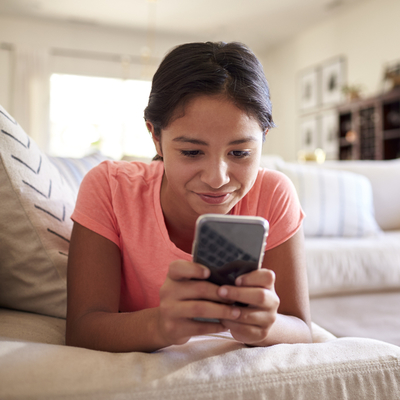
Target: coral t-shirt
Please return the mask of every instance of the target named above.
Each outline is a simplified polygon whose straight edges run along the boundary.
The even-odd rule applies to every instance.
[[[161,184],[164,170],[164,163],[158,160],[148,164],[139,162],[105,161],[90,171],[83,179],[74,212],[71,218],[76,222],[114,242],[120,248],[122,260],[122,271],[120,305],[120,312],[135,311],[159,306],[159,290],[164,282],[171,262],[178,259],[192,261],[192,256],[178,248],[170,239],[164,220],[160,199]],[[283,174],[279,172],[260,168],[255,182],[251,190],[232,210],[232,214],[261,216],[268,220],[270,226],[266,250],[271,249],[286,241],[300,228],[303,216],[296,192],[290,180]]]

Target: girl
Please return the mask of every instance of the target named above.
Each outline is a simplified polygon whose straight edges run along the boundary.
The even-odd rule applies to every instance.
[[[66,344],[107,351],[153,351],[174,344],[183,344],[193,336],[229,331],[235,339],[251,346],[267,346],[279,343],[311,342],[309,302],[301,225],[303,214],[293,187],[283,174],[259,168],[262,144],[269,128],[273,127],[268,85],[260,63],[248,48],[238,43],[192,43],[179,46],[167,55],[154,76],[148,106],[145,111],[146,125],[153,138],[157,155],[152,163],[105,162],[90,171],[83,180],[73,216],[74,226],[71,239],[68,269],[68,300]],[[206,281],[210,270],[192,262],[191,251],[197,217],[206,213],[262,216],[269,221],[270,229],[262,269],[238,277],[234,286],[218,286]],[[195,321],[198,317],[219,319],[220,323]],[[249,307],[238,307],[234,302],[247,303]]]

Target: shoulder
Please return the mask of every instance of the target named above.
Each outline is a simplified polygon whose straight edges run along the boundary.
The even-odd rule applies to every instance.
[[[88,172],[89,173],[85,176],[85,180],[97,181],[100,183],[106,181],[116,181],[121,183],[127,180],[131,182],[137,180],[151,181],[160,176],[163,172],[163,163],[159,161],[155,161],[147,164],[142,162],[112,161],[107,160],[99,164]]]
[[[254,187],[254,194],[259,196],[267,194],[270,195],[274,194],[291,193],[295,192],[294,186],[291,180],[283,173],[279,171],[263,168],[259,168],[258,175]]]

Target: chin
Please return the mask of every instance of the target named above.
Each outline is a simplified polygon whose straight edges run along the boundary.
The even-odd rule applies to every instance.
[[[232,205],[216,205],[210,206],[212,205],[199,207],[194,208],[195,212],[199,214],[200,215],[212,213],[213,214],[229,214],[230,212],[233,208],[236,203]]]

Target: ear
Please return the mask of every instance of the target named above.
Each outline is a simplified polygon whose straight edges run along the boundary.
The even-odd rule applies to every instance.
[[[154,132],[154,127],[152,123],[148,121],[146,121],[146,125],[147,129],[152,136],[153,142],[155,146],[157,154],[161,157],[163,157],[162,152],[160,138],[157,137]]]
[[[264,144],[265,138],[266,140],[266,135],[267,135],[269,131],[268,127],[263,134],[263,140],[262,140]]]

